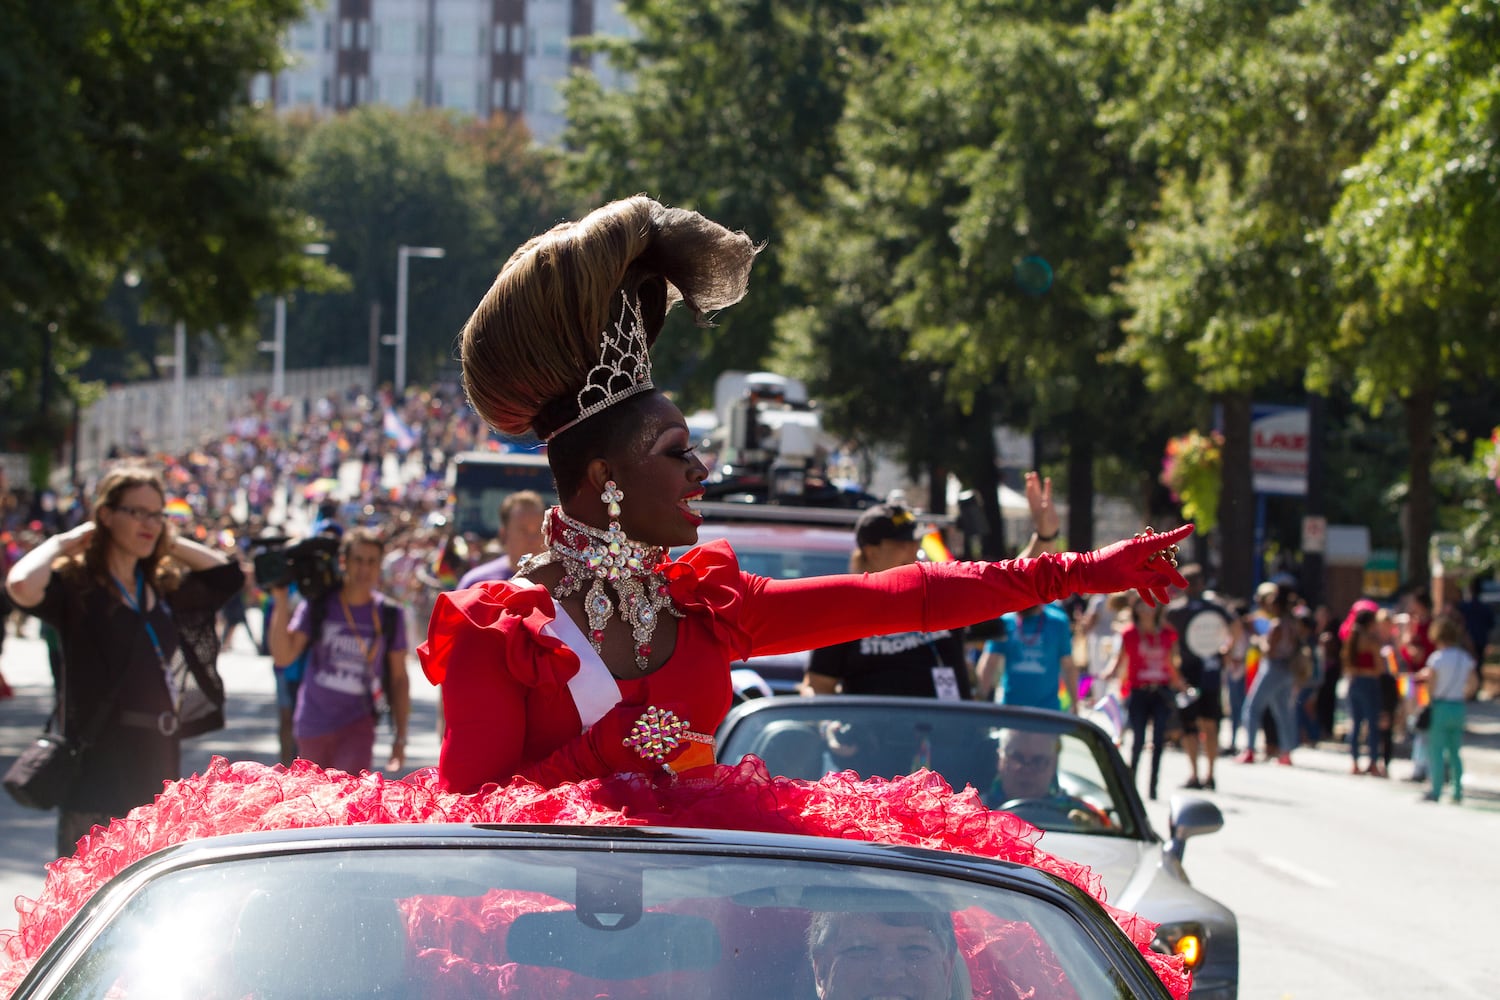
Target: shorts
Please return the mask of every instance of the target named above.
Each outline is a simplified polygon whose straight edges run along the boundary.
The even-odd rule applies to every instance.
[[[376,720],[371,714],[332,732],[313,736],[296,735],[297,756],[309,760],[327,769],[337,769],[353,774],[371,770],[376,733]]]
[[[1215,683],[1200,687],[1199,697],[1188,705],[1180,709],[1180,716],[1184,725],[1189,725],[1201,720],[1216,722],[1222,721],[1224,716],[1222,690],[1219,684]]]
[[[290,710],[295,708],[300,681],[300,673],[296,680],[289,676],[292,672],[283,668],[274,668],[276,700],[277,709]]]

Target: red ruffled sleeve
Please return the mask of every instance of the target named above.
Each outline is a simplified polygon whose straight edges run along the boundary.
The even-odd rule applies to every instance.
[[[580,669],[576,656],[559,640],[541,631],[556,618],[556,608],[549,593],[544,588],[522,586],[508,582],[486,582],[468,589],[440,594],[432,611],[427,639],[416,649],[423,669],[431,684],[443,685],[455,660],[455,648],[470,630],[481,630],[494,643],[506,669],[521,683],[536,687],[564,684]]]
[[[662,565],[661,570],[676,606],[686,613],[699,613],[706,616],[712,633],[719,644],[731,650],[734,659],[742,659],[750,655],[753,639],[740,624],[744,598],[745,580],[740,571],[736,555],[727,541],[719,539],[691,549],[678,560]]]
[[[577,736],[582,726],[565,684],[579,671],[577,656],[564,644],[541,630],[555,618],[556,608],[545,589],[506,582],[489,582],[465,590],[439,595],[430,620],[428,638],[417,649],[425,675],[441,687],[445,726],[440,754],[440,770],[445,788],[470,791],[517,774],[523,762],[538,757],[542,746],[550,751],[564,739]]]

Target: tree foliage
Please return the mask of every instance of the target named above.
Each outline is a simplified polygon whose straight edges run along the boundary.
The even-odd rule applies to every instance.
[[[408,381],[429,381],[453,363],[457,334],[510,251],[557,219],[560,209],[551,181],[553,156],[531,146],[524,131],[498,121],[481,125],[446,113],[371,106],[320,122],[290,123],[287,140],[295,149],[297,206],[324,222],[331,262],[349,275],[353,286],[347,292],[299,297],[288,309],[289,366],[360,364],[368,359],[372,303],[380,305],[380,332],[388,337],[395,328],[395,299],[399,245],[441,247],[444,258],[408,260]],[[378,371],[392,374],[392,351],[381,349]]]
[[[599,44],[603,55],[629,82],[627,89],[606,91],[594,77],[577,75],[568,90],[566,186],[575,198],[591,205],[643,192],[670,204],[692,208],[767,245],[756,266],[748,300],[723,313],[714,329],[700,330],[682,319],[658,341],[655,363],[659,381],[683,389],[690,404],[704,403],[720,370],[755,368],[765,363],[775,318],[797,301],[783,280],[785,234],[790,221],[819,199],[821,180],[833,167],[837,155],[832,130],[841,116],[852,29],[874,5],[854,0],[811,0],[802,4],[767,0],[631,0],[624,5],[636,34]]]
[[[995,484],[992,426],[999,420],[1030,428],[1056,428],[1056,437],[1079,449],[1098,444],[1132,450],[1164,405],[1142,421],[1112,422],[1106,416],[1127,404],[1131,375],[1108,359],[1120,336],[1110,277],[1124,262],[1129,221],[1144,208],[1149,188],[1096,126],[1101,87],[1095,62],[1079,31],[1090,4],[1043,5],[948,0],[940,3],[895,5],[873,16],[863,34],[870,57],[854,71],[838,137],[842,160],[823,208],[792,231],[794,277],[806,288],[805,305],[783,322],[784,351],[800,360],[841,424],[899,444],[936,474],[953,469],[989,503]],[[1083,482],[1072,482],[1070,538],[1088,544],[1092,493],[1085,463]]]
[[[141,277],[145,309],[204,329],[246,321],[260,292],[296,283],[304,268],[294,248],[305,235],[306,220],[286,209],[281,193],[285,172],[258,112],[247,104],[250,77],[279,65],[279,33],[303,12],[298,0],[160,0],[150,3],[96,0],[25,3],[6,0],[0,42],[0,294],[7,333],[0,340],[0,367],[21,373],[9,403],[31,411],[41,426],[52,427],[68,371],[87,347],[109,342],[115,333],[102,308],[108,291],[127,265]]]

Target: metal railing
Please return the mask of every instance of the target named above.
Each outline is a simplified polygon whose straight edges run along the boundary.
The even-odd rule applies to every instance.
[[[229,433],[231,422],[252,412],[253,398],[258,391],[270,394],[273,376],[268,372],[236,376],[207,376],[186,379],[180,387],[173,379],[135,383],[110,388],[102,398],[80,413],[77,435],[77,470],[81,477],[90,477],[115,449],[126,453],[137,442],[151,452],[178,452]],[[296,408],[333,393],[341,394],[352,387],[365,391],[370,390],[368,366],[350,366],[285,371],[285,398]],[[64,476],[69,474],[72,456],[68,456],[57,470]]]

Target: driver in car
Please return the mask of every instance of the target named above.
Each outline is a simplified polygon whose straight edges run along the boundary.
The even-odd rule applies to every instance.
[[[808,943],[817,996],[822,1000],[863,1000],[871,997],[898,996],[921,1000],[967,1000],[971,995],[968,972],[959,954],[951,917],[943,911],[816,913],[810,922]]]
[[[998,741],[996,776],[981,798],[988,808],[1014,812],[1022,818],[1045,828],[1066,824],[1076,827],[1093,828],[1109,826],[1107,815],[1090,803],[1066,792],[1058,784],[1058,759],[1062,739],[1057,734],[1017,729],[1000,730]]]

